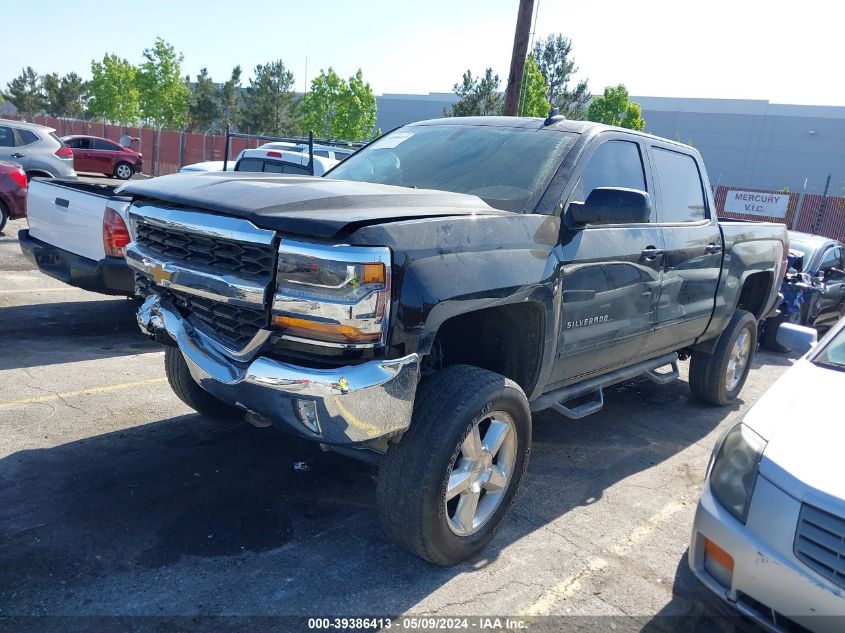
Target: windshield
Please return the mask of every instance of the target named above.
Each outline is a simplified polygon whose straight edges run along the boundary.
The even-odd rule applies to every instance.
[[[818,352],[817,352],[812,360],[816,364],[826,366],[838,369],[845,370],[845,328],[843,328]]]
[[[804,257],[805,262],[809,260],[813,252],[813,247],[809,244],[795,240],[790,238],[789,245],[790,251],[796,251],[801,253]]]
[[[414,126],[401,128],[381,138],[348,158],[329,173],[326,177],[470,194],[478,196],[493,207],[511,211],[531,211],[577,136],[573,133],[546,128],[540,129],[451,124]]]

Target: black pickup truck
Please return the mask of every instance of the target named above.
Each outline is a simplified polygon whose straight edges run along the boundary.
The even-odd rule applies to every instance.
[[[386,531],[398,542],[428,561],[447,566],[472,556],[488,543],[510,507],[529,460],[533,412],[551,408],[572,419],[600,410],[605,386],[643,375],[661,384],[677,378],[679,360],[690,359],[689,384],[694,397],[723,406],[738,397],[757,346],[757,322],[774,311],[787,253],[785,228],[767,223],[718,224],[702,158],[694,148],[645,134],[557,117],[546,119],[487,117],[436,120],[409,125],[381,137],[320,178],[247,173],[178,175],[125,184],[120,193],[132,197],[127,263],[137,271],[138,292],[147,297],[137,316],[142,330],[166,345],[165,370],[175,394],[197,411],[211,416],[240,415],[256,425],[278,425],[337,451],[378,462],[377,506]]]

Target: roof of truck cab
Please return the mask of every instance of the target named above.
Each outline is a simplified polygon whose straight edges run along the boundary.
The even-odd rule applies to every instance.
[[[552,130],[594,135],[601,132],[614,131],[639,136],[674,145],[689,151],[698,152],[692,146],[669,139],[644,132],[590,121],[572,120],[564,118],[545,126],[545,119],[538,117],[482,116],[472,117],[449,117],[425,120],[408,124],[403,127],[413,127],[435,125],[462,125],[473,126],[506,127],[523,129]]]

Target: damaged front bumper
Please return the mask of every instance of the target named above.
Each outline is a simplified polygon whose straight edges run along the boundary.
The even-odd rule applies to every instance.
[[[299,366],[260,356],[244,362],[233,359],[214,341],[188,323],[165,298],[151,293],[138,312],[138,322],[142,332],[160,339],[165,335],[173,339],[183,355],[192,376],[201,387],[225,403],[237,406],[323,444],[338,446],[363,445],[378,449],[389,438],[406,430],[410,423],[414,397],[419,375],[419,357],[415,353],[398,359],[376,360],[334,369],[318,369]]]

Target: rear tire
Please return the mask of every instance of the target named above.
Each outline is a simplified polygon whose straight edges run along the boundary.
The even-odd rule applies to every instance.
[[[0,232],[2,232],[9,218],[9,212],[4,203],[0,201]]]
[[[177,347],[167,346],[165,350],[165,370],[168,381],[173,391],[185,404],[204,416],[220,420],[233,420],[244,417],[244,412],[236,407],[227,404],[212,395],[200,387],[191,375],[181,351]]]
[[[692,394],[701,401],[722,406],[731,403],[739,394],[748,376],[757,344],[757,325],[755,317],[745,310],[737,309],[726,328],[721,335],[712,354],[707,354],[700,352],[693,353],[689,369],[689,384]]]
[[[123,180],[129,180],[134,173],[133,167],[127,163],[123,162],[116,165],[113,174],[116,178]]]
[[[527,465],[531,442],[531,413],[523,390],[510,379],[478,367],[454,365],[437,372],[419,390],[410,427],[399,443],[390,447],[380,468],[377,487],[377,505],[383,528],[396,542],[423,559],[440,566],[452,566],[475,555],[491,541],[511,506]]]

